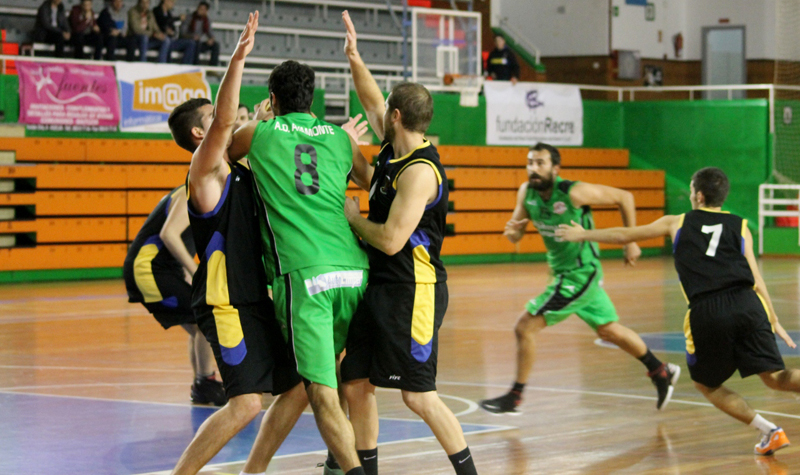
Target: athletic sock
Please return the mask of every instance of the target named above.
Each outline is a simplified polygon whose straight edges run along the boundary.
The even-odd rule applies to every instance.
[[[646,367],[651,376],[656,375],[653,373],[662,366],[662,362],[656,357],[652,353],[648,347],[646,354],[639,358],[638,358]]]
[[[347,472],[346,473],[345,475],[366,475],[364,470],[363,467],[359,467],[354,468]]]
[[[457,475],[477,475],[477,471],[468,446],[467,448],[455,454],[448,456],[454,468]]]
[[[516,392],[520,397],[525,387],[525,383],[514,382],[513,386],[512,387],[512,392]]]
[[[777,426],[771,422],[763,418],[761,415],[757,414],[754,418],[749,425],[759,430],[762,434],[766,435],[773,429],[777,428]]]
[[[331,469],[340,469],[340,467],[334,456],[330,450],[329,450],[325,464]]]
[[[357,455],[366,475],[378,475],[378,448],[366,450],[357,450]]]

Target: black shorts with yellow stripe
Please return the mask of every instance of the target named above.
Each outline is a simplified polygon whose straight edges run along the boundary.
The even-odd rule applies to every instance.
[[[212,347],[227,397],[231,398],[239,395],[268,392],[277,395],[287,391],[298,384],[300,379],[293,361],[289,357],[288,350],[275,316],[273,302],[269,300],[258,304],[238,306],[210,307],[195,310],[196,319],[201,331]]]
[[[759,373],[784,369],[784,365],[764,303],[753,289],[740,287],[719,292],[693,302],[685,317],[684,328],[686,343],[687,362],[692,380],[711,388],[720,386],[738,370],[742,378]]]
[[[347,381],[368,378],[372,384],[379,387],[394,388],[415,392],[424,392],[436,390],[436,381],[438,353],[438,335],[448,304],[448,291],[446,282],[432,284],[397,283],[393,284],[368,284],[363,300],[351,322],[348,336],[346,354],[341,367],[342,380]]]
[[[164,329],[178,325],[195,324],[195,318],[191,307],[192,293],[191,285],[187,283],[181,271],[151,271],[147,273],[137,273],[134,284],[141,293],[143,302],[139,300],[128,300],[142,303]]]

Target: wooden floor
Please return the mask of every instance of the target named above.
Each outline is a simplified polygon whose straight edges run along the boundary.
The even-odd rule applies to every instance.
[[[450,306],[440,334],[439,391],[462,423],[498,426],[485,433],[467,435],[480,474],[569,473],[628,473],[703,474],[800,473],[800,445],[788,447],[775,457],[759,458],[751,455],[757,432],[710,407],[692,387],[682,352],[655,352],[659,357],[681,365],[684,371],[670,406],[663,413],[655,410],[655,392],[641,364],[618,349],[596,345],[594,333],[576,317],[543,331],[538,340],[538,357],[519,416],[492,416],[479,409],[473,402],[505,392],[513,379],[515,350],[512,327],[525,302],[543,289],[547,276],[544,263],[449,267]],[[185,333],[180,328],[164,331],[140,305],[127,304],[122,281],[0,286],[0,395],[50,395],[45,404],[68,400],[78,406],[100,400],[153,402],[169,407],[187,406],[192,375],[188,365]],[[645,335],[681,331],[685,307],[670,258],[652,258],[641,261],[635,269],[624,269],[620,261],[605,261],[605,285],[625,325]],[[435,439],[408,439],[379,447],[381,474],[452,474],[452,469]],[[763,271],[782,324],[796,335],[800,325],[800,259],[764,259]],[[746,396],[754,408],[773,413],[765,416],[785,429],[790,439],[800,444],[800,406],[797,395],[768,391],[757,378],[742,380],[736,375],[728,386]],[[274,461],[268,473],[322,473],[314,465],[323,459],[318,452],[282,456]],[[381,418],[415,419],[394,390],[378,392]],[[156,424],[138,435],[136,457],[149,458],[164,428]],[[23,453],[33,461],[46,456],[27,444],[0,443],[0,461]],[[81,441],[83,424],[103,424],[103,420],[76,420],[70,433],[40,435]],[[202,473],[238,474],[242,464],[235,461],[210,468]],[[5,442],[22,435],[26,427],[6,424]],[[7,420],[18,415],[14,406],[0,403],[0,418]],[[110,426],[109,444],[131,428]],[[797,357],[786,357],[788,366],[800,366]],[[59,473],[73,473],[70,466],[62,466]],[[97,452],[98,462],[111,452]]]

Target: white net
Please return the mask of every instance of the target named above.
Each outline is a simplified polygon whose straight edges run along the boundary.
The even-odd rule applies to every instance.
[[[775,132],[773,158],[773,178],[780,183],[800,183],[800,0],[777,0],[776,22],[776,56],[774,81],[776,85],[775,106]]]
[[[480,37],[481,13],[423,8],[412,8],[412,80],[426,84],[431,89],[449,88],[459,90],[470,87],[479,89],[482,65]]]

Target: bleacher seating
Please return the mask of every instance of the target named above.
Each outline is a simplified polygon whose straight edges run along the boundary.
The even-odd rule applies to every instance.
[[[0,138],[0,151],[14,151],[17,164],[0,166],[0,180],[14,180],[15,191],[0,193],[0,209],[15,209],[16,219],[0,222],[0,235],[13,235],[18,238],[16,247],[0,250],[0,271],[69,268],[120,267],[128,245],[157,201],[186,178],[190,155],[168,140],[74,139],[46,138]],[[544,253],[543,241],[532,229],[518,245],[513,245],[502,236],[503,227],[513,211],[517,187],[527,179],[524,167],[527,148],[451,146],[440,146],[439,150],[452,185],[450,197],[452,212],[446,218],[453,234],[445,240],[443,252],[448,255],[528,253]],[[562,149],[562,177],[616,186],[632,191],[636,199],[638,222],[647,224],[664,214],[664,171],[629,170],[627,150]],[[596,209],[596,225],[603,227],[621,225],[620,212],[609,207]],[[367,212],[368,193],[351,187],[347,194],[360,197],[362,211]],[[378,146],[365,146],[361,149],[368,158],[378,153]],[[642,247],[664,247],[663,238],[642,243]],[[607,250],[616,246],[600,246]]]

